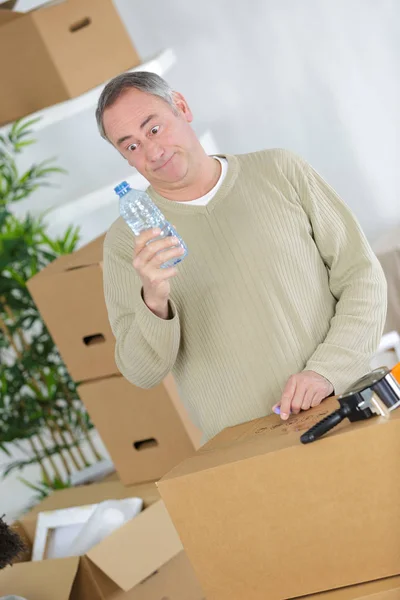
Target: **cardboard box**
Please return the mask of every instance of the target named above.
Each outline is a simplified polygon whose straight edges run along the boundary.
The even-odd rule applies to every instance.
[[[393,412],[390,419],[376,418],[357,423],[344,422],[327,436],[309,445],[300,444],[300,433],[338,407],[336,399],[329,399],[317,408],[293,417],[286,424],[274,415],[225,430],[159,482],[159,489],[208,600],[281,600],[400,574],[400,410]]]
[[[78,382],[84,382],[78,389],[80,396],[109,451],[122,480],[126,485],[158,479],[200,447],[201,433],[191,422],[179,398],[173,379],[170,375],[162,384],[151,390],[143,390],[132,385],[121,376],[114,360],[115,340],[109,324],[103,289],[102,258],[104,235],[74,253],[57,259],[28,282],[28,288],[48,328],[73,379]]]
[[[190,421],[187,413],[180,400],[172,377],[168,376],[161,385],[149,390],[142,390],[132,385],[121,376],[84,383],[78,387],[79,394],[93,422],[109,452],[122,482],[127,485],[158,479],[187,457],[193,454],[200,447],[201,433]]]
[[[0,593],[5,594],[18,594],[30,600],[164,600],[204,600],[204,595],[196,579],[163,503],[159,498],[155,484],[126,488],[117,482],[87,486],[56,492],[20,521],[20,525],[29,539],[33,543],[37,514],[43,510],[49,510],[99,502],[107,499],[137,496],[144,498],[146,508],[141,514],[104,540],[83,557],[18,563],[0,572]]]
[[[141,63],[140,59],[111,0],[65,0],[55,5],[42,7],[25,14],[0,8],[0,55],[8,59],[1,62],[0,75],[3,92],[0,97],[0,124],[4,124],[52,105],[77,96],[120,73]]]
[[[104,235],[71,254],[62,256],[50,264],[28,282],[28,288],[50,332],[73,379],[78,382],[119,374],[114,358],[115,340],[109,324],[103,289],[102,259]]]

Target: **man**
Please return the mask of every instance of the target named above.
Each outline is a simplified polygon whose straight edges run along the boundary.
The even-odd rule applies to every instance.
[[[306,162],[284,150],[269,150],[241,156],[207,156],[190,125],[193,117],[186,100],[157,76],[146,72],[120,75],[106,86],[100,98],[96,114],[101,135],[115,146],[119,153],[150,182],[149,195],[178,230],[190,252],[177,268],[159,269],[162,262],[181,254],[170,238],[148,244],[158,234],[157,230],[144,232],[137,240],[121,218],[109,230],[104,247],[104,288],[111,326],[116,338],[116,362],[122,374],[136,386],[147,388],[157,385],[172,370],[183,401],[207,440],[223,428],[269,414],[279,405],[282,419],[316,405],[333,393],[339,393],[369,369],[369,360],[380,340],[386,312],[386,288],[383,273],[353,215],[334,192]]]

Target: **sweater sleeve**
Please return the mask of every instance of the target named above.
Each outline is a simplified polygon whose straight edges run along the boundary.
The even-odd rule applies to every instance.
[[[387,295],[386,282],[382,269],[367,241],[354,215],[322,177],[306,163],[301,161],[298,191],[300,200],[311,224],[315,243],[328,270],[330,291],[337,300],[335,312],[326,338],[317,348],[306,364],[305,369],[314,371],[322,375],[332,383],[336,394],[343,393],[348,386],[370,370],[369,363],[379,344],[384,327],[387,305]]]
[[[110,324],[116,340],[115,358],[118,369],[130,382],[139,387],[150,388],[159,384],[173,368],[178,353],[180,341],[180,329],[179,316],[175,304],[170,300],[171,319],[167,320],[159,318],[150,311],[143,300],[141,283],[132,266],[133,252],[133,242],[127,242],[128,237],[119,240],[115,232],[109,231],[104,244],[103,267],[104,293]]]

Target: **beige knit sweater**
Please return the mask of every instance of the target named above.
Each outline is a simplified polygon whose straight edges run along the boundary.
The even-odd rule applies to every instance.
[[[208,439],[225,427],[269,414],[290,375],[305,369],[313,370],[330,380],[338,394],[368,370],[370,356],[375,352],[383,329],[386,311],[386,283],[381,269],[354,217],[329,185],[304,161],[284,150],[269,150],[240,156],[226,155],[229,168],[221,187],[207,206],[191,206],[162,198],[150,188],[149,194],[187,242],[189,255],[179,266],[179,276],[172,281],[171,307],[173,316],[172,320],[160,320],[145,306],[141,294],[141,283],[132,266],[134,236],[121,218],[108,231],[104,247],[104,288],[111,326],[116,338],[116,360],[121,373],[135,385],[146,388],[157,385],[172,370],[184,402],[194,422]]]

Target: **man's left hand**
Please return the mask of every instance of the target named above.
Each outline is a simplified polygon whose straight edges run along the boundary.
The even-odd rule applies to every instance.
[[[302,410],[307,410],[318,405],[334,391],[333,385],[324,377],[313,371],[309,370],[291,376],[284,389],[280,402],[272,408],[274,410],[279,407],[280,411],[280,415],[283,420],[287,420],[291,413],[297,414]]]

